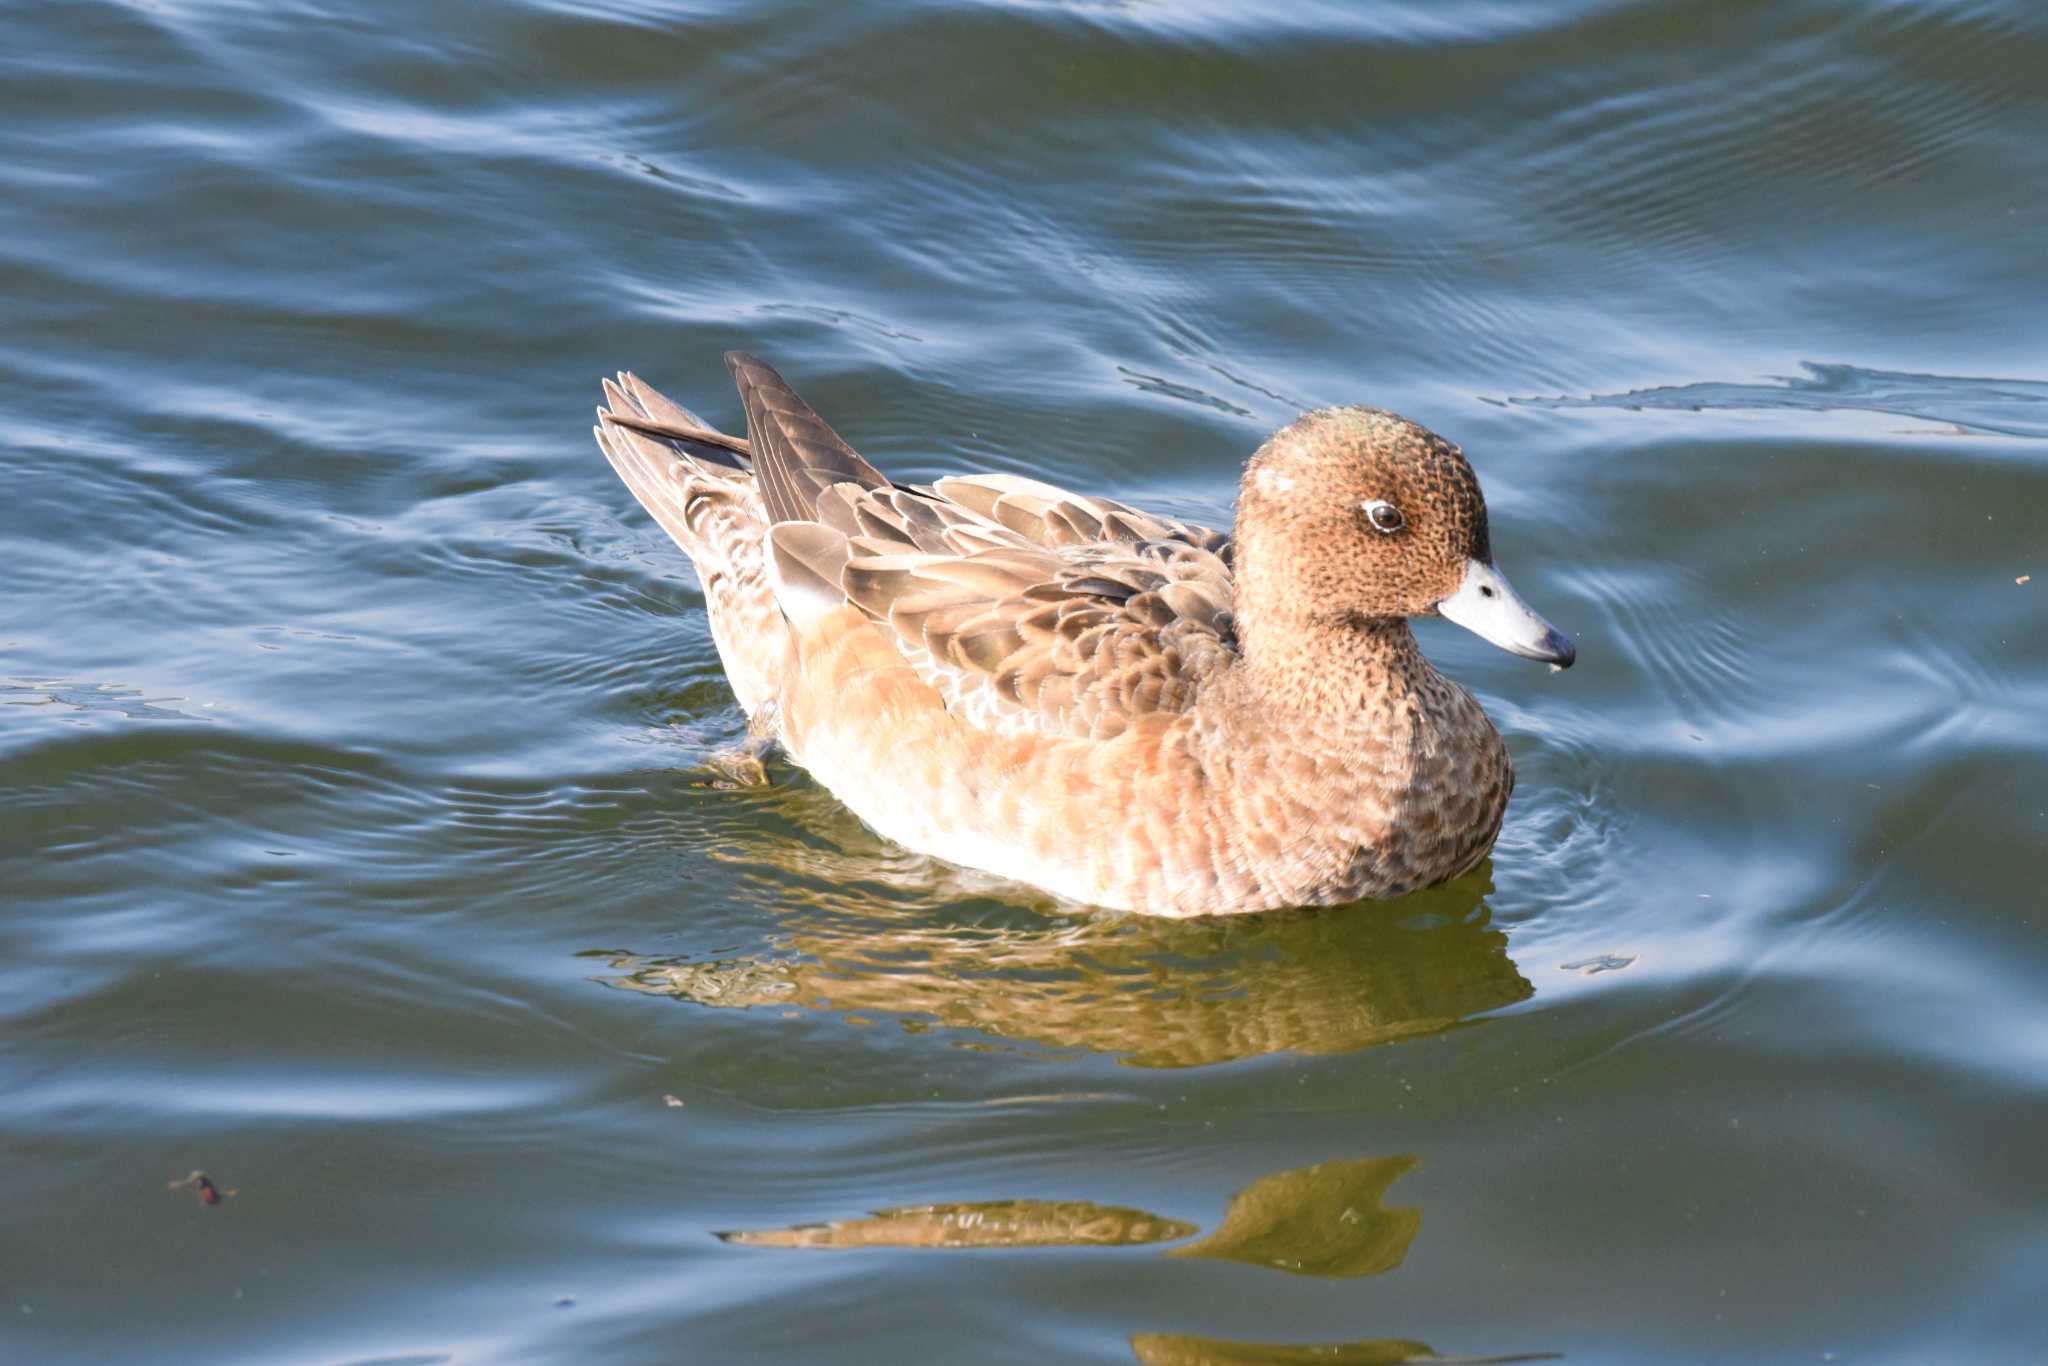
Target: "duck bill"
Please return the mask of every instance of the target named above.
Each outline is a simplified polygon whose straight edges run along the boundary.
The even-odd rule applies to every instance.
[[[1508,652],[1566,669],[1575,661],[1575,644],[1524,603],[1496,567],[1476,559],[1468,559],[1463,579],[1457,590],[1437,604],[1438,613]]]

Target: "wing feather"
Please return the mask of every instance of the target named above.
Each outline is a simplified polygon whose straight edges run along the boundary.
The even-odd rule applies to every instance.
[[[836,486],[819,514],[834,526],[857,525],[869,534],[852,540],[840,581],[848,601],[891,632],[899,648],[965,719],[1007,733],[1032,731],[1103,738],[1118,733],[1140,713],[1186,709],[1205,681],[1236,658],[1226,537],[1010,475],[940,479],[930,490]]]
[[[748,354],[736,351],[725,354],[726,363],[738,388],[747,416],[755,470],[771,522],[811,520],[818,497],[833,485],[849,482],[864,488],[889,489],[889,481],[839,437],[772,367]]]
[[[734,352],[726,357],[746,411],[748,440],[687,441],[703,422],[628,375],[604,386],[610,404],[598,441],[636,495],[719,584],[746,591],[746,611],[714,612],[714,627],[731,673],[737,658],[767,688],[785,636],[779,619],[741,634],[741,623],[764,614],[804,625],[850,605],[864,615],[965,722],[995,731],[1109,738],[1148,713],[1186,711],[1207,682],[1237,659],[1229,539],[1218,532],[1021,476],[989,473],[942,478],[929,486],[897,486],[850,448],[770,366]],[[613,415],[670,429],[657,434],[608,420]]]

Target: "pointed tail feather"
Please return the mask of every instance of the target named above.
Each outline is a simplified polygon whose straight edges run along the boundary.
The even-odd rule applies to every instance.
[[[763,562],[766,517],[753,475],[741,458],[747,444],[718,432],[629,373],[603,383],[607,402],[593,431],[601,450],[641,505],[691,559],[702,584],[713,638],[737,699],[750,716],[760,718],[772,705],[787,644],[786,624],[769,588]]]

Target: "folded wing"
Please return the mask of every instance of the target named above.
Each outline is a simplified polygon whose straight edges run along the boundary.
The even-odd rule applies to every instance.
[[[895,486],[841,441],[768,366],[748,356],[727,358],[746,403],[755,469],[770,518],[771,579],[793,621],[850,604],[889,634],[904,656],[962,718],[988,730],[1109,738],[1143,713],[1186,709],[1204,684],[1236,657],[1228,538],[1216,532],[1025,478],[994,474],[941,479],[931,486]]]

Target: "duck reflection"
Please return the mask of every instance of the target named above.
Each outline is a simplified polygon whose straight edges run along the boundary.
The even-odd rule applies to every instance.
[[[1417,1165],[1417,1159],[1407,1155],[1328,1162],[1267,1175],[1232,1196],[1221,1226],[1206,1238],[1173,1250],[1168,1256],[1235,1261],[1298,1274],[1331,1277],[1360,1277],[1385,1273],[1401,1265],[1421,1225],[1419,1209],[1381,1207],[1387,1188]]]
[[[592,953],[610,965],[606,985],[710,1007],[804,1009],[899,1019],[907,1030],[942,1026],[1042,1046],[1099,1052],[1142,1067],[1192,1067],[1288,1051],[1326,1056],[1439,1032],[1531,996],[1483,902],[1489,887],[1483,871],[1394,903],[1188,921],[1059,912],[1051,902],[1018,904],[1019,889],[886,845],[800,778],[790,786],[741,788],[714,854],[740,871],[739,895],[775,907],[777,930],[756,952],[711,956]],[[1385,1205],[1388,1189],[1419,1162],[1407,1154],[1328,1161],[1262,1176],[1232,1196],[1213,1231],[1144,1210],[1069,1199],[918,1204],[825,1222],[717,1233],[730,1246],[771,1249],[1123,1247],[1177,1242],[1164,1256],[1235,1262],[1305,1277],[1377,1277],[1401,1266],[1422,1225],[1418,1208]],[[1180,1364],[1506,1362],[1548,1357],[1442,1358],[1420,1343],[1394,1339],[1294,1346],[1144,1332],[1130,1339],[1139,1362]],[[675,835],[703,849],[702,822]]]
[[[720,1241],[746,1246],[796,1248],[921,1247],[940,1248],[1015,1248],[1061,1246],[1130,1246],[1181,1239],[1199,1231],[1198,1226],[1137,1210],[1082,1201],[1023,1200],[921,1205],[873,1211],[869,1217],[773,1229],[716,1233]]]
[[[1285,1051],[1330,1055],[1446,1030],[1467,1017],[1522,1001],[1534,990],[1516,969],[1476,892],[1437,891],[1409,898],[1395,911],[1382,907],[1263,915],[1255,921],[1169,922],[1131,918],[1047,919],[1025,924],[912,924],[801,917],[761,954],[710,959],[608,954],[609,985],[715,1007],[790,1006],[935,1023],[995,1037],[1112,1054],[1141,1067],[1190,1067]]]
[[[1400,1266],[1420,1228],[1420,1210],[1383,1206],[1387,1188],[1418,1165],[1412,1154],[1324,1162],[1271,1174],[1234,1193],[1215,1232],[1166,1252],[1169,1257],[1233,1261],[1300,1275],[1349,1278],[1381,1275]],[[1140,1210],[1082,1201],[1021,1200],[923,1205],[878,1210],[866,1217],[714,1235],[727,1244],[779,1249],[1116,1247],[1180,1240],[1201,1232],[1198,1226]],[[1355,1366],[1489,1366],[1556,1359],[1549,1353],[1457,1358],[1439,1356],[1423,1343],[1392,1339],[1303,1345],[1242,1342],[1175,1334],[1137,1333],[1129,1341],[1135,1359],[1150,1366],[1285,1366],[1289,1363],[1349,1363]]]
[[[608,953],[608,985],[716,1007],[776,1006],[899,1018],[911,1029],[935,1023],[996,1038],[1110,1054],[1141,1067],[1191,1067],[1286,1051],[1328,1055],[1430,1033],[1529,997],[1533,989],[1508,956],[1506,935],[1490,926],[1484,872],[1390,903],[1188,921],[1036,911],[1010,900],[1015,890],[887,846],[826,806],[772,788],[744,829],[718,847],[722,858],[742,868],[743,892],[775,903],[778,927],[759,952],[711,958]]]
[[[1321,1163],[1265,1176],[1232,1196],[1220,1227],[1208,1236],[1170,1251],[1169,1256],[1235,1261],[1303,1275],[1351,1278],[1381,1274],[1400,1265],[1421,1224],[1418,1209],[1385,1209],[1381,1201],[1389,1185],[1416,1166],[1415,1157],[1403,1155]],[[717,1233],[720,1241],[747,1246],[787,1248],[1008,1248],[1062,1246],[1123,1246],[1178,1240],[1201,1232],[1199,1226],[1139,1210],[1080,1201],[1022,1200],[919,1205],[874,1211],[869,1217],[769,1229]]]
[[[1181,1335],[1142,1333],[1131,1336],[1131,1348],[1136,1359],[1145,1366],[1337,1366],[1497,1366],[1560,1359],[1557,1353],[1530,1353],[1476,1357],[1447,1357],[1436,1354],[1425,1344],[1408,1340],[1384,1339],[1340,1343],[1295,1345],[1240,1342]]]

